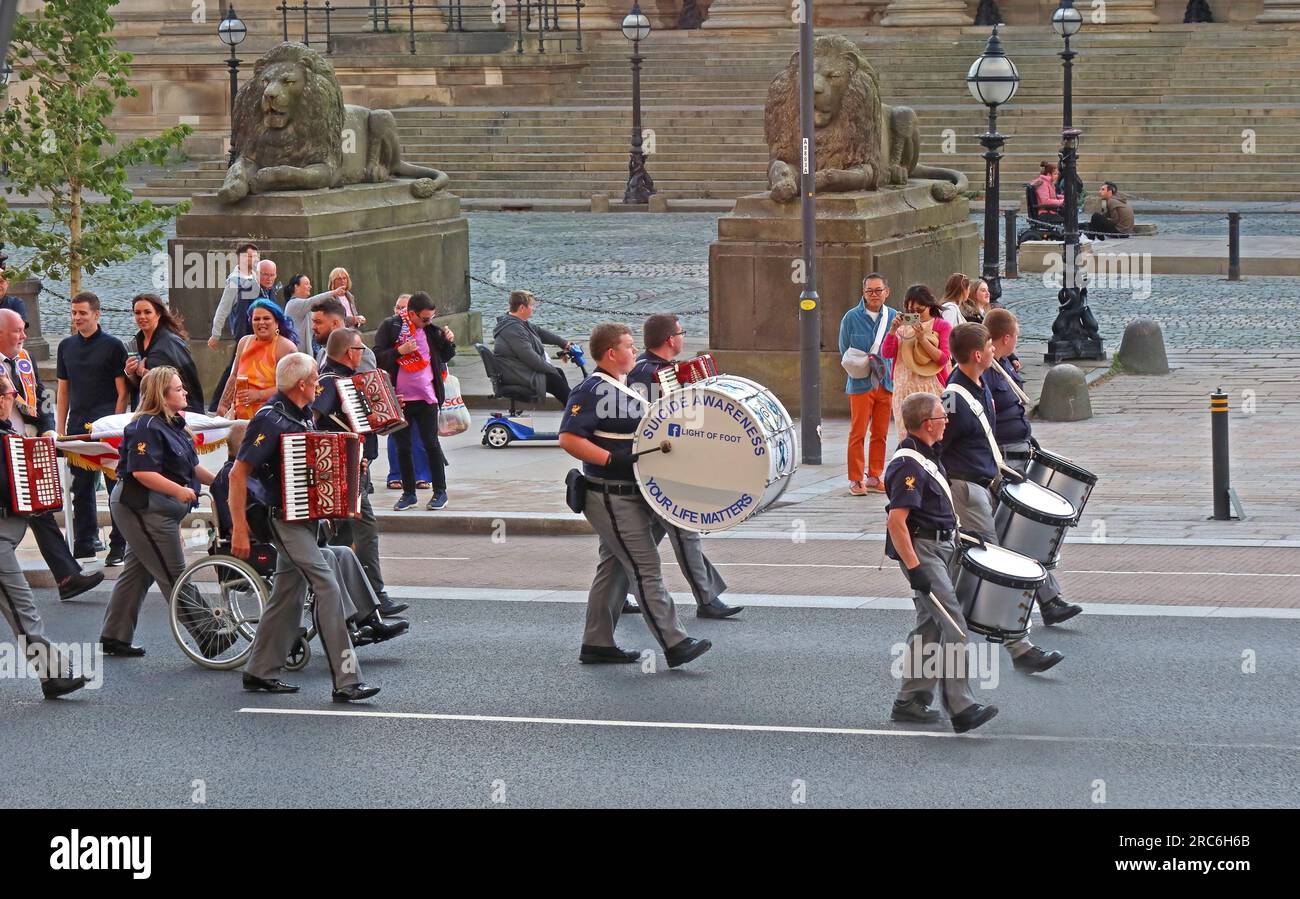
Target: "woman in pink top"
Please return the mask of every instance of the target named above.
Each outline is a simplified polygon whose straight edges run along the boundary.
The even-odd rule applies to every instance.
[[[1045,211],[1059,214],[1064,204],[1064,199],[1056,190],[1055,184],[1057,173],[1057,164],[1049,160],[1045,160],[1040,163],[1041,172],[1031,184],[1035,191],[1037,207],[1039,211]]]
[[[939,396],[943,391],[950,364],[949,337],[953,327],[941,317],[940,303],[927,286],[919,284],[909,288],[905,296],[904,307],[907,312],[920,314],[921,320],[918,326],[902,325],[901,317],[896,318],[891,330],[882,343],[881,352],[885,358],[893,359],[893,392],[892,405],[894,420],[900,423],[902,402],[913,393],[923,392]],[[899,352],[904,343],[912,343],[907,352]],[[927,361],[914,368],[914,363],[923,356]]]

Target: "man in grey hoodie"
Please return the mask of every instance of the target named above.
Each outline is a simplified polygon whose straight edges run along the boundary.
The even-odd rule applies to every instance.
[[[546,355],[545,344],[568,349],[569,342],[549,331],[530,322],[537,302],[533,294],[526,290],[515,290],[510,294],[508,314],[498,317],[494,332],[494,354],[504,382],[529,388],[540,399],[547,393],[554,395],[562,405],[567,403],[570,388],[565,373],[550,363]]]
[[[1094,213],[1088,223],[1083,224],[1082,230],[1090,237],[1105,239],[1107,235],[1129,236],[1134,232],[1134,215],[1126,197],[1121,196],[1114,182],[1105,181],[1098,191],[1103,203],[1103,212]]]

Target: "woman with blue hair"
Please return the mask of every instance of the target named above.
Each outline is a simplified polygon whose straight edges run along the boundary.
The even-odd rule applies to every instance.
[[[281,358],[297,351],[297,333],[293,323],[275,302],[263,298],[249,305],[249,316],[252,333],[242,338],[237,347],[235,357],[237,363],[218,405],[217,415],[248,421],[260,407],[276,393],[275,367]]]

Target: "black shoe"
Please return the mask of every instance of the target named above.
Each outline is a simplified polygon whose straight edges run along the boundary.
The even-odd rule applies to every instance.
[[[1023,671],[1027,673],[1041,673],[1046,671],[1063,661],[1064,655],[1058,651],[1047,652],[1036,646],[1025,653],[1013,659],[1013,663],[1016,670]]]
[[[74,558],[81,559],[95,558],[98,552],[103,550],[102,544],[96,541],[97,545],[88,545],[75,547],[73,551]]]
[[[580,652],[579,661],[583,664],[615,664],[636,663],[640,658],[640,653],[633,651],[629,651],[616,647],[607,647],[583,644]]]
[[[1064,622],[1076,616],[1082,612],[1081,606],[1066,602],[1058,596],[1044,602],[1039,602],[1040,610],[1045,625],[1056,625]]]
[[[997,706],[976,704],[969,707],[962,712],[952,717],[951,724],[955,733],[961,734],[977,728],[986,723],[998,714]]]
[[[688,637],[664,652],[670,668],[675,668],[688,663],[706,652],[712,648],[712,642],[706,639],[697,639]]]
[[[379,613],[384,616],[394,616],[408,609],[409,604],[393,600],[384,594],[378,606]]]
[[[920,697],[915,696],[905,701],[895,700],[891,712],[891,720],[897,722],[922,723],[927,724],[937,722],[940,718],[940,713],[936,710],[929,709],[926,701]]]
[[[359,623],[358,632],[361,641],[355,645],[365,645],[387,641],[401,635],[409,629],[409,621],[401,618],[383,619],[377,611]]]
[[[638,615],[642,612],[640,607],[637,603],[625,598],[621,614],[626,615]]]
[[[110,547],[109,551],[104,562],[104,567],[119,567],[124,565],[126,550],[125,546],[121,547]]]
[[[78,677],[63,677],[46,679],[41,683],[43,695],[47,699],[55,699],[61,696],[69,694],[84,687],[89,682],[85,676]]]
[[[743,606],[732,607],[715,598],[706,605],[697,607],[697,617],[711,619],[724,619],[735,615],[744,610]]]
[[[252,692],[264,691],[270,693],[280,694],[297,693],[300,688],[296,685],[289,684],[276,679],[266,679],[260,678],[244,672],[243,677],[243,689]]]
[[[61,601],[66,601],[92,589],[101,583],[104,579],[103,571],[97,571],[90,574],[80,573],[71,575],[59,583],[59,593]]]
[[[125,657],[140,657],[147,653],[143,647],[133,645],[127,642],[111,639],[101,638],[101,646],[105,655]]]
[[[332,693],[332,701],[341,703],[359,701],[371,698],[380,692],[380,688],[368,686],[363,682],[341,688],[334,689]]]

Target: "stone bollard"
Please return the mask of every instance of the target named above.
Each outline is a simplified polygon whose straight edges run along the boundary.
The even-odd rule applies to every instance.
[[[610,197],[606,194],[599,194],[591,196],[591,212],[596,213],[608,213],[610,210]]]
[[[1092,418],[1089,390],[1085,374],[1079,367],[1069,364],[1059,364],[1049,370],[1044,381],[1037,409],[1038,417],[1048,421],[1076,421]]]
[[[1126,326],[1117,357],[1125,372],[1135,374],[1149,374],[1162,375],[1170,373],[1161,328],[1155,321],[1147,319],[1136,319]]]
[[[668,201],[667,197],[661,194],[654,194],[650,196],[648,207],[650,212],[660,213],[664,213],[668,212]]]
[[[39,296],[43,289],[43,283],[39,280],[32,279],[13,282],[9,285],[8,294],[23,301],[27,310],[27,327],[24,347],[33,360],[39,362],[48,360],[51,356],[49,341],[42,335],[41,318],[41,304]]]

